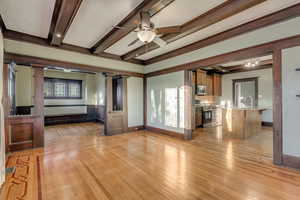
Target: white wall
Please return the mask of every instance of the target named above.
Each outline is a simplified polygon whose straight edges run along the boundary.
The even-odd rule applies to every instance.
[[[16,65],[15,69],[16,71],[16,106],[29,106],[33,105],[33,84],[33,71],[31,67],[26,66],[22,66]]]
[[[300,136],[299,132],[300,106],[300,98],[295,96],[300,94],[300,71],[298,72],[295,71],[296,68],[300,68],[300,57],[299,55],[300,51],[300,47],[295,47],[293,48],[283,50],[282,61],[282,78],[283,100],[283,154],[290,155],[300,157]]]
[[[263,28],[229,39],[192,52],[188,53],[178,56],[150,65],[145,68],[145,73],[147,73],[155,71],[172,67],[178,65],[187,63],[198,60],[203,59],[214,56],[219,55],[237,50],[261,44],[288,37],[294,36],[300,34],[300,17],[289,20]]]
[[[233,105],[233,93],[232,80],[237,79],[250,78],[254,77],[258,77],[258,95],[259,93],[258,106],[261,107],[266,108],[267,110],[263,112],[262,119],[262,121],[269,122],[273,122],[273,108],[272,110],[273,104],[273,75],[272,68],[268,69],[258,70],[253,71],[223,75],[222,78],[222,96],[221,101],[230,103],[230,105]]]
[[[97,98],[97,105],[103,105],[101,106],[105,105],[105,97],[106,93],[105,95],[106,89],[105,80],[105,76],[101,74],[96,74],[96,90],[97,94],[96,92]]]
[[[4,142],[5,137],[4,132],[4,117],[3,106],[1,102],[0,104],[0,188],[5,179],[5,140]],[[0,98],[2,101],[3,87],[3,47],[3,36],[1,30],[0,31]]]
[[[143,104],[144,106],[143,97],[143,78],[131,77],[127,79],[127,91],[128,111],[128,127],[141,126],[144,124],[144,118],[143,111],[144,109]]]
[[[184,134],[184,73],[185,72],[181,71],[168,74],[147,78],[147,125],[158,128],[173,131]]]

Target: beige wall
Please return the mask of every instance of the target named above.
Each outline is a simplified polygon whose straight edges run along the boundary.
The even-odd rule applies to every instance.
[[[289,155],[300,157],[300,140],[299,127],[300,105],[300,98],[295,96],[300,94],[300,71],[296,72],[295,69],[300,67],[300,58],[299,54],[300,50],[300,47],[296,47],[283,50],[282,59],[282,76],[283,106],[283,153]]]
[[[153,77],[147,78],[147,125],[153,127],[173,131],[184,134],[184,71],[179,71],[181,72],[176,72]]]
[[[15,69],[16,71],[16,106],[29,106],[33,105],[33,71],[31,67],[26,66],[22,66],[16,65]]]
[[[131,77],[127,79],[127,86],[128,112],[128,125],[129,127],[138,126],[142,126],[144,123],[143,119],[144,117],[143,113],[144,107],[143,108],[144,103],[143,98],[143,78]]]
[[[4,125],[4,119],[3,106],[1,102],[0,107],[0,186],[1,186],[5,179],[5,146]],[[1,30],[0,31],[0,98],[2,101],[3,87],[3,47],[3,36]]]
[[[263,121],[268,122],[273,122],[273,108],[272,110],[273,104],[273,77],[272,70],[271,68],[269,69],[257,70],[248,72],[236,73],[224,75],[222,77],[222,94],[221,103],[223,103],[227,102],[231,105],[233,105],[233,88],[232,84],[233,84],[232,80],[237,79],[250,78],[254,77],[258,77],[258,93],[259,97],[258,102],[258,106],[262,107],[267,109],[267,110],[263,112],[262,119]]]

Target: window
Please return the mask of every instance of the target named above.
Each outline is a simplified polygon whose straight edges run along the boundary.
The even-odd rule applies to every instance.
[[[254,107],[258,105],[258,78],[256,77],[254,78],[249,78],[243,79],[233,80],[233,98],[234,106],[242,108]]]
[[[44,81],[44,97],[47,99],[81,99],[82,97],[82,81],[80,80],[61,79],[55,78],[45,78]]]

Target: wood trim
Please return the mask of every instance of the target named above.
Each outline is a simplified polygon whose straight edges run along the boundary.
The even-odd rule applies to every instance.
[[[232,93],[233,97],[232,101],[235,107],[236,105],[237,107],[235,100],[236,100],[236,96],[235,85],[237,82],[243,82],[254,81],[255,83],[255,106],[258,106],[258,86],[259,88],[258,83],[258,77],[252,77],[254,78],[250,78],[236,79],[232,80]]]
[[[14,62],[17,64],[28,65],[35,65],[36,68],[38,64],[42,67],[51,66],[57,66],[66,68],[77,69],[86,71],[97,72],[112,73],[118,75],[118,74],[131,76],[138,77],[144,77],[144,74],[133,72],[117,70],[110,69],[102,67],[97,67],[93,66],[74,63],[42,58],[36,57],[17,54],[9,53],[5,53],[4,55],[4,59],[5,63],[9,63]]]
[[[255,30],[261,28],[281,22],[287,20],[300,16],[300,3],[279,11],[265,16],[244,24],[238,26],[228,30],[209,37],[196,42],[158,56],[152,58],[145,61],[145,64],[148,65],[164,60],[184,54],[188,53],[207,46],[238,36]]]
[[[230,1],[226,1],[218,6],[195,18],[181,25],[181,32],[176,34],[168,34],[160,38],[169,43],[170,43],[187,36],[193,33],[201,30],[207,27],[239,13],[249,8],[257,5],[267,0],[249,0],[245,1],[235,0]],[[151,44],[144,45],[125,54],[121,57],[125,60],[137,57],[156,49],[160,46],[153,42],[149,43]]]
[[[63,0],[55,0],[55,4],[52,16],[51,23],[48,35],[48,39],[49,43],[50,43],[53,37],[54,31],[55,33],[55,28],[58,18],[60,11],[60,10],[62,3]]]
[[[39,116],[35,124],[35,128],[38,134],[35,135],[34,146],[35,147],[43,147],[44,145],[44,88],[44,72],[43,68],[42,68],[36,67],[38,68],[33,68],[34,74],[33,76],[34,80],[34,99],[33,115]]]
[[[262,126],[273,127],[273,122],[268,122],[262,121]]]
[[[283,155],[283,165],[288,167],[293,168],[300,169],[300,157],[293,156],[289,155]]]
[[[185,138],[184,139],[184,134],[179,133],[163,129],[157,128],[150,126],[146,126],[146,130],[156,133],[157,133],[173,137],[184,140]]]
[[[138,14],[142,11],[146,11],[152,8],[156,8],[152,16],[159,12],[163,9],[170,3],[174,1],[175,0],[167,1],[167,5],[163,6],[159,6],[163,2],[160,0],[145,0],[132,11],[118,24],[117,23],[117,27],[126,27],[126,29],[120,29],[114,28],[107,34],[96,43],[91,49],[92,52],[97,54],[102,52],[117,42],[131,32],[136,29],[138,25],[140,20],[140,15]]]
[[[7,29],[3,19],[0,13],[0,28],[2,32],[5,32]]]
[[[127,132],[134,132],[138,131],[143,130],[146,128],[142,125],[143,126],[137,126],[129,127],[127,128]]]
[[[82,0],[62,0],[61,2],[57,2],[54,6],[60,6],[59,9],[57,8],[54,9],[55,14],[58,14],[58,15],[59,16],[55,16],[51,19],[56,20],[55,22],[51,22],[51,24],[55,23],[55,27],[53,32],[48,35],[52,35],[51,41],[51,45],[55,45],[59,46],[62,42],[77,13],[82,2]],[[57,36],[57,34],[60,34],[60,37]],[[58,10],[60,11],[57,13],[57,9]],[[54,29],[50,29],[51,31]]]
[[[276,49],[273,54],[274,65],[273,68],[273,124],[274,122],[273,129],[273,162],[276,164],[281,165],[283,162],[283,146],[282,125],[282,93],[282,52],[280,49]]]
[[[92,56],[103,58],[111,59],[119,61],[127,62],[135,64],[144,65],[144,63],[142,60],[134,59],[128,60],[126,61],[122,60],[120,56],[108,53],[103,52],[98,54],[93,54],[89,49],[72,45],[66,44],[62,44],[59,46],[54,46],[50,45],[49,41],[46,39],[34,36],[29,35],[27,34],[14,31],[10,30],[5,30],[3,36],[4,34],[4,39],[8,39],[17,41],[26,42],[33,44],[39,45],[50,48],[54,48],[56,49],[70,51],[87,55]]]
[[[143,89],[144,93],[143,93],[144,111],[143,116],[144,114],[144,127],[148,126],[147,125],[147,79],[145,76],[143,79]]]
[[[9,130],[9,121],[8,119],[10,106],[9,102],[8,91],[8,78],[9,68],[8,64],[4,64],[3,67],[3,86],[2,97],[2,101],[4,117],[4,121],[5,139],[5,152],[8,153],[9,151],[9,134],[8,136]]]
[[[188,70],[185,70],[184,73],[184,100],[185,104],[184,115],[184,128],[185,126],[184,132],[184,136],[185,140],[191,140],[192,138],[192,130],[194,117],[193,106],[193,98],[194,100],[192,81],[192,71]]]
[[[150,77],[179,71],[186,70],[192,70],[204,68],[208,66],[217,65],[223,63],[240,60],[248,59],[250,58],[263,56],[267,55],[272,54],[275,49],[279,49],[288,48],[300,45],[300,35],[294,36],[278,40],[262,44],[246,48],[223,54],[191,62],[160,70],[152,72],[145,74],[146,77]]]

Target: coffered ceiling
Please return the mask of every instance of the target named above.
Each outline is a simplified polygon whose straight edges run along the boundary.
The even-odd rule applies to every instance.
[[[200,0],[97,0],[28,0],[24,1],[16,0],[0,0],[0,13],[7,32],[4,36],[13,39],[26,40],[30,42],[34,42],[41,43],[94,55],[143,64],[143,61],[147,61],[161,55],[175,50],[246,23],[283,9],[300,3],[300,0]],[[151,15],[151,20],[156,27],[180,26],[181,33],[161,35],[161,38],[167,42],[167,45],[160,47],[151,43],[146,46],[140,41],[131,46],[127,45],[137,38],[135,30],[138,24],[140,11],[150,11],[154,14]],[[118,29],[113,27],[121,25],[125,29]]]

